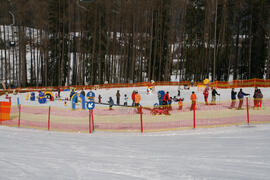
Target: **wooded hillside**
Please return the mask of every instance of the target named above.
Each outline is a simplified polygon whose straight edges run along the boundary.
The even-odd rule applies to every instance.
[[[77,0],[0,0],[0,81],[22,87],[29,86],[50,86],[95,84],[112,83],[140,82],[153,80],[158,81],[170,81],[172,75],[180,81],[188,80],[199,81],[211,77],[215,80],[221,80],[226,81],[231,76],[235,79],[270,78],[270,0],[95,0],[87,2],[81,2]]]

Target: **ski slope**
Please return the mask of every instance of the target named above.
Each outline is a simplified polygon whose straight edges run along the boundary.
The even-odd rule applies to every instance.
[[[0,148],[0,179],[7,180],[19,179],[22,180],[39,180],[55,179],[72,180],[76,179],[85,180],[160,180],[188,180],[199,179],[210,180],[223,179],[252,180],[257,179],[264,180],[268,180],[270,176],[270,124],[247,126],[238,126],[226,128],[198,129],[194,130],[160,133],[131,134],[111,133],[107,133],[97,132],[93,134],[60,133],[25,129],[12,128],[0,126],[1,145]]]
[[[191,180],[196,179],[200,180],[233,179],[240,180],[255,179],[268,180],[270,176],[270,124],[246,126],[235,126],[223,128],[199,129],[169,132],[149,133],[120,133],[98,132],[91,134],[53,132],[0,126],[1,143],[0,148],[0,180],[34,180],[39,179],[44,180],[51,179],[72,180],[76,179],[85,180],[175,180]],[[157,102],[157,90],[169,91],[172,96],[176,96],[178,87],[160,87],[150,95],[146,95],[146,88],[125,88],[120,89],[122,103],[124,94],[130,95],[134,89],[138,90],[142,97],[141,104],[151,106]],[[37,102],[25,101],[26,93],[17,95],[11,95],[14,106],[19,96],[22,105],[47,106],[57,106],[64,107],[63,102],[56,101],[41,105]],[[184,103],[188,103],[191,91],[197,92],[198,101],[203,102],[203,95],[195,87],[188,90],[181,90],[181,97],[185,98]],[[105,103],[110,96],[115,100],[116,89],[105,90],[99,89],[94,91],[97,97],[100,93]],[[221,96],[217,101],[230,101],[230,89],[217,89]],[[265,98],[270,98],[269,88],[261,88]],[[253,94],[254,88],[244,88],[244,92]],[[62,92],[63,97],[69,96],[69,92]],[[0,99],[4,101],[4,95]]]

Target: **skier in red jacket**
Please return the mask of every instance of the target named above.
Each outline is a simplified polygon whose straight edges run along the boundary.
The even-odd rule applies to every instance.
[[[164,95],[163,100],[163,105],[168,105],[168,101],[170,101],[169,92],[168,92]]]
[[[132,106],[135,106],[135,99],[136,91],[133,91],[131,96],[132,102]]]
[[[208,105],[208,98],[209,92],[208,88],[205,88],[204,92],[203,93],[205,101],[205,104]]]

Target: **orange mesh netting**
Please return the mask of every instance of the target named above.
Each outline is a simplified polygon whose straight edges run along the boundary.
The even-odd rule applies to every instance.
[[[97,107],[93,112],[94,122],[94,129],[100,131],[112,131],[121,132],[125,131],[136,132],[140,132],[142,128],[144,132],[171,130],[193,128],[194,124],[194,120],[193,111],[190,110],[190,104],[184,103],[182,108],[180,111],[178,106],[151,108],[153,107],[142,107],[142,117],[140,112],[140,108],[128,107],[114,107],[113,109]],[[51,107],[49,113],[49,107],[21,106],[20,111],[18,106],[12,106],[11,109],[10,120],[1,122],[3,125],[12,126],[17,126],[29,128],[45,129],[47,130],[50,125],[50,130],[57,131],[89,132],[89,110],[71,110],[68,108],[61,108]],[[247,123],[247,113],[246,100],[244,100],[243,110],[229,109],[231,101],[219,102],[215,105],[206,105],[202,103],[196,104],[195,118],[196,120],[196,127],[211,127],[235,125]],[[250,123],[270,123],[270,99],[264,99],[261,107],[253,107],[253,98],[249,102],[249,115]],[[142,125],[143,127],[141,127],[141,116],[142,118]],[[236,106],[239,105],[237,101]],[[49,126],[48,123],[48,117],[49,119]]]

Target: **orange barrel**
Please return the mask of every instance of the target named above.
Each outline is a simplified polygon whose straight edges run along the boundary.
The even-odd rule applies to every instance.
[[[10,120],[11,103],[12,102],[0,102],[0,121],[3,121]]]

